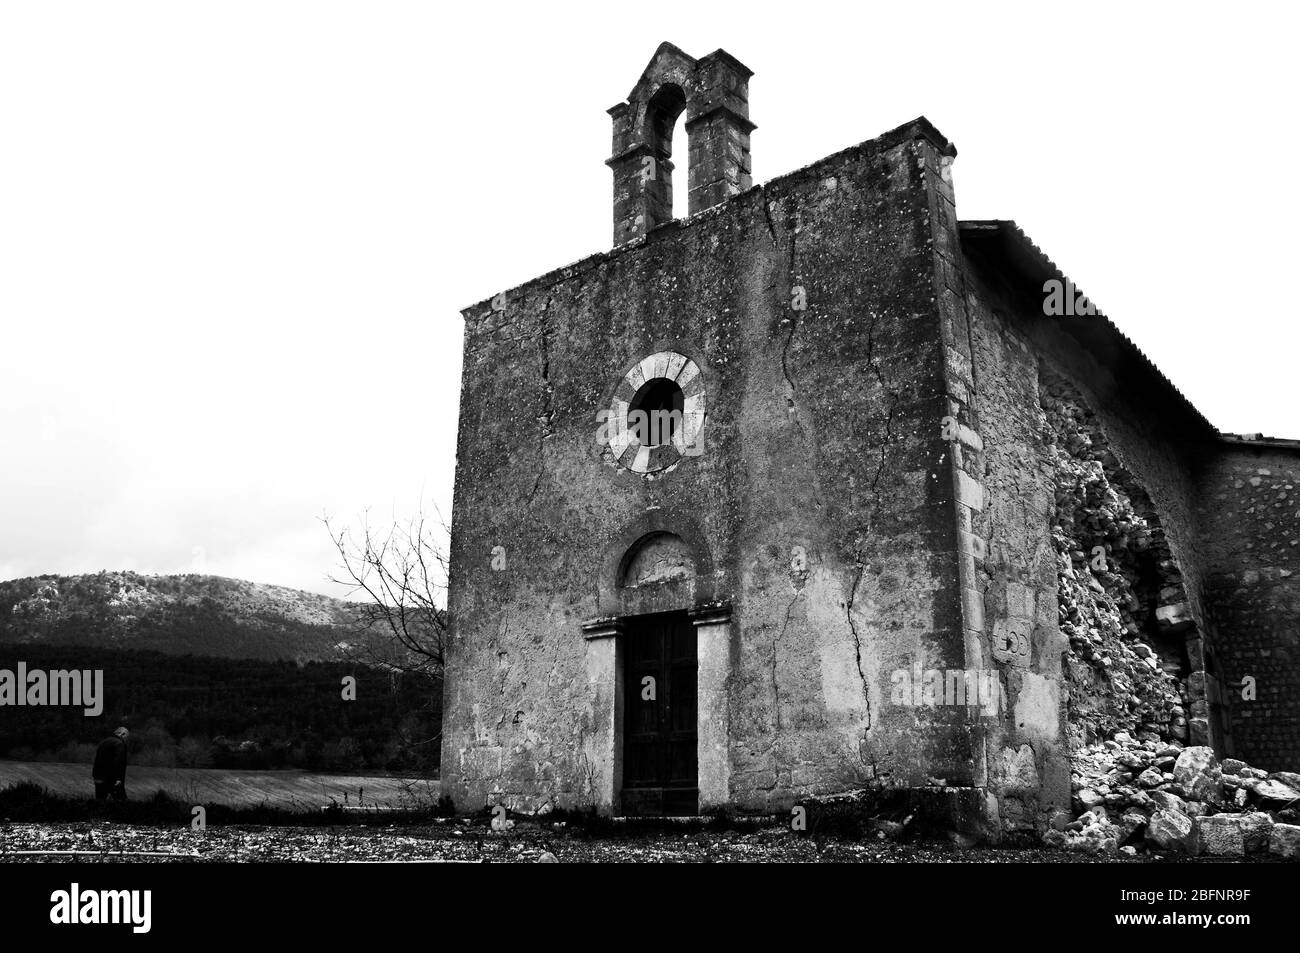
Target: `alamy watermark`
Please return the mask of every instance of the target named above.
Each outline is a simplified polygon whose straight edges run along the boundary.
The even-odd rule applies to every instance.
[[[603,408],[596,412],[596,421],[599,425],[596,434],[596,443],[602,445],[610,444],[615,436],[625,431],[633,436],[641,446],[652,447],[671,445],[679,448],[684,456],[698,456],[704,452],[703,427],[695,426],[688,431],[686,416],[682,411],[660,409],[650,410],[636,409],[628,411],[625,418],[615,410]]]
[[[910,669],[896,669],[891,674],[891,704],[907,707],[963,706],[979,708],[983,715],[991,717],[998,715],[1006,709],[1005,694],[1000,673],[996,670],[945,670],[931,669],[923,671],[918,663]]]
[[[28,669],[25,662],[18,662],[16,670],[0,669],[0,707],[45,706],[64,706],[83,707],[86,717],[101,716],[103,709],[103,670],[54,670]]]
[[[151,928],[152,891],[148,889],[114,890],[83,889],[74,881],[67,890],[56,890],[51,895],[50,923],[57,925],[73,925],[86,924],[99,925],[112,924],[129,925],[136,934],[149,933]]]
[[[1069,278],[1062,280],[1053,278],[1045,281],[1043,285],[1043,291],[1045,295],[1043,309],[1046,316],[1096,316],[1099,312],[1086,296],[1079,292]]]

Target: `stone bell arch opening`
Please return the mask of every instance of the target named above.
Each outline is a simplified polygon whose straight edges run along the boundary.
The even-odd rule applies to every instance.
[[[650,153],[657,167],[652,171],[659,187],[657,191],[660,207],[656,221],[662,223],[685,216],[687,188],[674,189],[674,171],[683,159],[689,159],[689,149],[684,122],[677,122],[687,106],[685,91],[675,83],[665,83],[651,97],[646,106],[646,138],[650,146]]]

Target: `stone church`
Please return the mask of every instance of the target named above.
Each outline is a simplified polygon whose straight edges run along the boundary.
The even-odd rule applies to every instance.
[[[466,308],[451,563],[441,784],[458,809],[592,809],[617,815],[787,811],[803,799],[875,785],[905,790],[958,826],[989,835],[1036,827],[1070,800],[1070,745],[1124,724],[1282,767],[1300,752],[1300,444],[1220,434],[1012,222],[959,220],[951,172],[957,148],[923,117],[758,187],[751,184],[748,68],[722,49],[698,60],[665,42],[612,115],[613,247]],[[1063,515],[1062,471],[1075,474],[1083,516]],[[1153,704],[1140,687],[1157,675],[1174,687],[1168,704]],[[672,219],[674,183],[689,190],[689,217]],[[690,155],[672,155],[672,130],[684,121]]]

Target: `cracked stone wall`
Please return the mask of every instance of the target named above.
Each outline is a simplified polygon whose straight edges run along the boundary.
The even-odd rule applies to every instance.
[[[1211,607],[1209,538],[1202,520],[1204,474],[1223,449],[1216,434],[1186,408],[1155,392],[1152,380],[1126,375],[1122,381],[1076,343],[1068,328],[1074,320],[1033,316],[1025,320],[1045,360],[1044,389],[1075,416],[1074,439],[1085,446],[1065,446],[1069,456],[1092,462],[1094,487],[1114,490],[1145,524],[1149,536],[1142,551],[1125,544],[1124,533],[1107,514],[1107,506],[1088,506],[1089,526],[1080,527],[1069,547],[1072,565],[1063,567],[1063,576],[1089,565],[1077,555],[1104,544],[1111,571],[1079,573],[1076,581],[1095,590],[1075,602],[1096,608],[1099,615],[1075,629],[1086,632],[1089,622],[1102,634],[1089,645],[1072,643],[1075,744],[1089,743],[1116,729],[1135,729],[1136,736],[1210,745],[1225,751],[1222,675],[1222,660],[1239,638],[1233,627],[1221,627]],[[1149,677],[1130,655],[1144,643],[1152,650],[1146,661],[1175,683],[1172,696],[1163,684],[1142,685]],[[1103,662],[1113,668],[1108,677],[1090,685],[1085,672]],[[1132,694],[1147,702],[1125,716],[1120,709]],[[1117,616],[1122,635],[1112,640],[1104,614]],[[1062,593],[1076,584],[1063,577]],[[1100,717],[1094,718],[1083,711],[1090,705]],[[1121,724],[1137,712],[1135,724]]]
[[[1141,514],[1156,515],[1160,524],[1156,544],[1182,589],[1185,601],[1154,595],[1161,615],[1178,624],[1193,624],[1210,653],[1216,630],[1207,615],[1204,598],[1205,547],[1196,512],[1200,502],[1199,477],[1206,462],[1214,458],[1220,448],[1211,430],[1187,408],[1156,388],[1147,367],[1140,373],[1119,371],[1120,359],[1102,361],[1074,335],[1073,327],[1100,319],[1047,317],[1042,313],[1042,297],[1018,297],[1003,289],[998,291],[1001,312],[1013,316],[1017,331],[1027,339],[1042,368],[1044,381],[1062,381],[1069,386],[1073,400],[1087,418],[1080,433],[1099,447],[1099,453],[1084,452],[1082,457],[1095,457],[1115,484],[1125,490]]]
[[[967,276],[987,308],[969,307],[976,351],[973,374],[985,458],[1002,439],[992,436],[1026,413],[1029,374],[1021,375],[1022,393],[1008,397],[995,415],[979,402],[1002,387],[1000,369],[1027,344],[1027,362],[1037,367],[1056,495],[1052,547],[1059,559],[1058,594],[1062,633],[1069,643],[1063,682],[1070,695],[1067,727],[1072,748],[1098,743],[1117,732],[1193,745],[1205,744],[1273,771],[1293,768],[1300,756],[1300,628],[1295,624],[1300,607],[1300,504],[1300,457],[1294,447],[1225,440],[1159,383],[1148,366],[1139,368],[1110,344],[1100,352],[1087,322],[1102,319],[1046,317],[1039,297],[1022,293],[972,251],[967,257]],[[1024,465],[1007,464],[1004,472],[1029,480],[1042,463],[1037,451],[1026,450]],[[986,489],[988,517],[1003,526],[995,491]],[[1090,565],[1094,545],[1104,546],[1109,565],[1100,571]]]
[[[1041,299],[1024,293],[974,251],[965,257],[965,306],[973,355],[969,401],[958,402],[962,418],[981,436],[979,453],[958,447],[984,491],[984,509],[973,516],[974,535],[987,543],[975,565],[981,591],[986,651],[1006,674],[1010,717],[985,726],[988,790],[1000,799],[1003,828],[1013,829],[1067,799],[1071,750],[1122,729],[1207,744],[1215,727],[1214,622],[1207,618],[1203,594],[1204,551],[1197,524],[1198,474],[1216,446],[1200,423],[1167,411],[1138,378],[1120,381],[1074,337],[1070,320],[1043,316]],[[1059,694],[1052,705],[1019,702],[1028,675],[1043,679]],[[1094,563],[1098,545],[1107,562]]]
[[[442,784],[461,810],[499,801],[523,810],[593,805],[613,766],[592,746],[597,726],[610,721],[610,673],[593,664],[581,623],[609,613],[608,569],[642,528],[673,532],[692,542],[702,557],[692,596],[696,604],[730,603],[730,676],[722,701],[727,719],[730,803],[742,809],[783,810],[802,796],[845,790],[872,779],[887,784],[976,783],[977,742],[966,719],[941,709],[888,705],[891,672],[914,666],[960,668],[966,661],[960,627],[952,471],[937,424],[947,405],[933,284],[933,171],[946,144],[927,124],[916,123],[824,160],[626,246],[566,267],[467,310],[451,569],[451,632],[445,698]],[[698,363],[709,400],[703,452],[650,479],[601,460],[594,417],[632,361],[667,348]]]
[[[967,261],[974,372],[974,418],[982,436],[986,509],[975,525],[989,532],[984,621],[996,647],[998,619],[1009,614],[998,591],[1026,576],[1038,600],[1030,651],[1059,680],[1065,695],[1060,736],[1051,742],[1051,776],[1057,779],[1073,750],[1120,732],[1193,744],[1218,743],[1219,662],[1239,644],[1239,632],[1220,637],[1207,570],[1211,549],[1203,528],[1202,474],[1221,449],[1214,433],[1184,407],[1174,406],[1147,375],[1116,377],[1118,362],[1100,361],[1075,332],[1081,320],[1044,317],[1040,298],[1022,293],[972,251]],[[1008,765],[1024,726],[1018,716],[988,731],[989,791],[1005,791],[996,769],[997,751]],[[1003,826],[1013,826],[1003,797]]]
[[[1226,447],[1203,475],[1200,513],[1207,556],[1207,602],[1218,629],[1231,637],[1219,640],[1217,650],[1225,712],[1225,752],[1266,770],[1294,770],[1300,763],[1300,455],[1294,450],[1243,445]]]
[[[1057,624],[1055,553],[1049,533],[1053,501],[1053,468],[1038,399],[1039,357],[1025,336],[1007,319],[1004,301],[968,268],[962,287],[968,326],[964,327],[973,370],[959,411],[980,434],[979,449],[958,445],[963,469],[983,487],[983,507],[972,513],[970,532],[979,543],[971,554],[969,569],[978,595],[976,620],[982,623],[968,642],[969,666],[996,670],[1005,688],[1006,702],[996,718],[981,717],[980,735],[983,783],[998,802],[998,818],[1004,832],[1043,827],[1050,812],[1069,804],[1069,766],[1061,685],[1061,659],[1064,641]]]

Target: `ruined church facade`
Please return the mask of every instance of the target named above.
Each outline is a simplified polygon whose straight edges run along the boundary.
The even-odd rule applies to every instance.
[[[723,50],[697,60],[664,43],[613,117],[614,248],[467,307],[453,525],[441,783],[458,810],[574,808],[629,815],[786,810],[803,799],[873,785],[907,790],[954,825],[990,835],[1038,827],[1070,801],[1070,649],[1058,593],[1063,571],[1051,448],[1041,397],[1047,378],[1090,406],[1117,470],[1140,485],[1161,520],[1166,572],[1151,588],[1150,618],[1192,695],[1184,711],[1149,715],[1185,737],[1278,763],[1300,751],[1297,669],[1282,623],[1299,615],[1300,508],[1282,498],[1300,461],[1286,442],[1220,436],[1103,315],[1044,315],[1043,286],[1065,276],[1010,222],[960,222],[950,172],[957,149],[923,118],[755,188],[750,179],[749,69]],[[1253,709],[1227,689],[1251,673],[1262,677]],[[690,216],[672,219],[672,188],[685,170]],[[690,156],[672,156],[672,129],[685,122]]]

